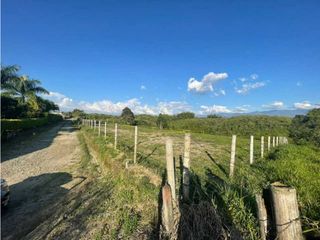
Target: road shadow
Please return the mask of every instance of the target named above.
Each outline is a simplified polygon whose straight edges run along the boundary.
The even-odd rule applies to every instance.
[[[65,187],[61,185],[70,183],[73,179],[69,173],[63,172],[59,172],[57,173],[49,173],[27,178],[23,181],[10,186],[10,199],[8,204],[1,212],[2,221],[1,222],[1,235],[2,239],[20,239],[20,237],[24,236],[35,228],[44,220],[52,214],[57,209],[54,209],[54,204],[64,197],[72,187]],[[81,183],[84,179],[84,178],[74,184],[75,185]]]
[[[43,149],[49,147],[57,136],[58,135],[62,135],[70,133],[77,130],[76,128],[72,126],[72,120],[66,120],[57,124],[26,131],[20,135],[9,141],[2,144],[1,159],[1,163],[18,157],[24,155]]]

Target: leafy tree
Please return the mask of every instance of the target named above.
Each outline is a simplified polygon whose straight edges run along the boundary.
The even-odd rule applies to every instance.
[[[135,123],[135,117],[133,113],[130,108],[126,107],[122,110],[121,117],[127,124],[129,124],[134,125]]]
[[[191,112],[184,112],[177,114],[176,118],[177,117],[179,119],[191,119],[195,117],[195,114]]]
[[[168,124],[170,120],[170,116],[165,114],[162,114],[160,113],[157,119],[157,125],[159,128],[160,129],[168,128]]]
[[[12,65],[8,66],[1,66],[1,87],[5,87],[3,85],[9,82],[18,77],[17,71],[18,72],[20,68],[20,67],[16,65]]]
[[[7,95],[1,94],[1,118],[18,118],[25,117],[25,115],[24,115],[27,111],[27,107],[28,106],[19,104],[18,100]]]
[[[85,112],[82,110],[78,109],[74,109],[71,113],[71,116],[75,118],[82,118],[86,116]]]
[[[21,103],[25,103],[28,98],[32,98],[33,97],[37,94],[39,93],[44,94],[50,94],[47,90],[40,86],[41,82],[38,80],[30,79],[26,76],[20,76],[22,77],[14,78],[12,79],[5,84],[4,89],[10,95],[18,98]]]
[[[312,143],[317,146],[320,147],[320,109],[312,109],[314,110],[309,111],[306,116],[300,115],[296,115],[293,119],[289,129],[289,136],[293,139],[295,143],[299,144]]]

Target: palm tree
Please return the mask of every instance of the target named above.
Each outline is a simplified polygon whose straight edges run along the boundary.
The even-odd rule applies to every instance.
[[[14,79],[18,77],[17,72],[19,71],[20,67],[17,65],[11,65],[9,66],[1,66],[1,86]]]
[[[20,100],[21,103],[25,103],[27,98],[31,98],[35,96],[37,93],[44,94],[49,94],[49,92],[44,88],[40,86],[38,86],[42,83],[38,80],[31,79],[30,80],[28,76],[20,76],[22,77],[17,77],[12,79],[8,82],[5,84],[4,88],[9,95],[16,97]]]

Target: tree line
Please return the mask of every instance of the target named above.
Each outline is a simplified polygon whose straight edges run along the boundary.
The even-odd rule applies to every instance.
[[[20,67],[16,65],[12,65],[8,66],[1,66],[1,118],[11,119],[28,118],[34,118],[46,116],[50,111],[55,111],[60,109],[55,103],[40,96],[38,94],[44,95],[49,94],[48,90],[47,90],[41,86],[41,81],[34,79],[29,78],[29,76],[19,74]]]

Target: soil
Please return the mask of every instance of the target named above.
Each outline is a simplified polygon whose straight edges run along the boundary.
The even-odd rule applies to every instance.
[[[2,146],[1,159],[1,178],[3,178],[8,182],[10,189],[10,198],[9,203],[5,208],[1,209],[1,233],[2,239],[21,239],[36,228],[43,221],[57,211],[58,203],[71,191],[76,191],[79,186],[85,182],[85,177],[77,175],[74,167],[80,160],[80,156],[81,152],[77,136],[77,129],[73,127],[71,121],[63,121],[40,132],[33,132],[32,135],[19,137]]]

